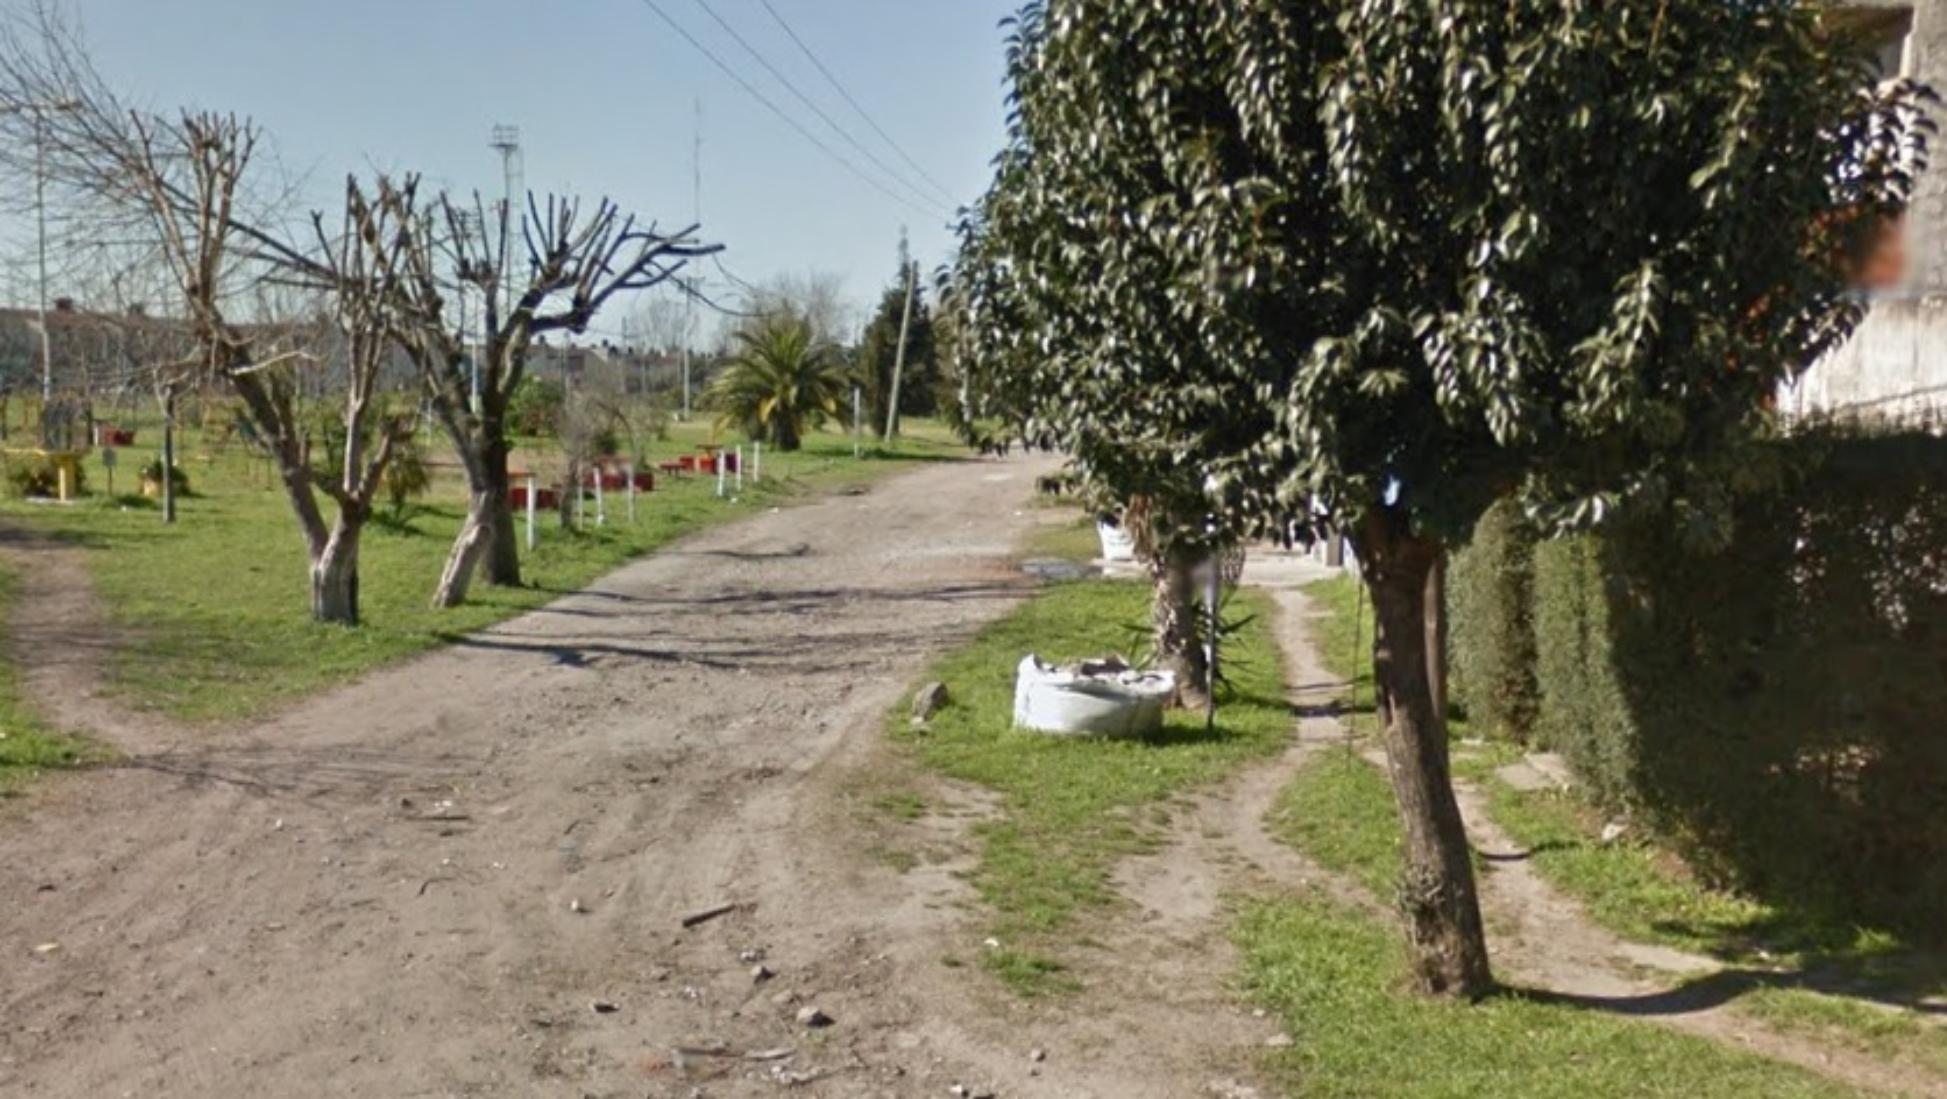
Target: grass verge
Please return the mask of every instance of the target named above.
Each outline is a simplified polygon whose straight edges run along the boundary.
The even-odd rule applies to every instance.
[[[304,550],[284,497],[270,486],[266,464],[237,448],[199,460],[200,436],[192,431],[182,448],[195,495],[182,502],[179,524],[165,528],[153,506],[137,497],[94,497],[69,508],[12,501],[0,503],[0,515],[88,547],[91,571],[117,625],[134,639],[112,663],[113,690],[130,701],[191,721],[240,718],[338,683],[541,605],[679,537],[820,492],[869,482],[928,460],[949,460],[965,454],[940,431],[921,426],[898,442],[853,459],[851,440],[836,434],[813,435],[800,453],[764,455],[765,482],[728,501],[716,499],[713,478],[664,479],[655,493],[639,497],[636,522],[627,522],[625,501],[611,497],[607,525],[580,532],[563,531],[550,516],[542,515],[540,545],[524,561],[526,588],[477,588],[470,604],[454,611],[434,611],[427,602],[463,515],[457,485],[446,483],[402,524],[373,524],[360,551],[363,627],[349,630],[310,623]],[[679,426],[648,455],[653,461],[693,451],[710,433],[698,426]],[[125,453],[120,488],[132,487],[135,453]],[[91,487],[106,484],[97,453],[86,475]]]
[[[1538,875],[1581,905],[1595,922],[1625,939],[1657,943],[1761,967],[1737,1006],[1774,1027],[1896,1059],[1930,1071],[1947,1072],[1947,1031],[1900,1004],[1947,990],[1947,969],[1937,957],[1915,951],[1887,935],[1825,924],[1700,882],[1674,855],[1641,837],[1605,844],[1599,839],[1606,819],[1572,791],[1522,791],[1495,776],[1498,767],[1521,758],[1520,748],[1500,742],[1456,744],[1455,773],[1483,789],[1491,817],[1531,858]],[[1384,897],[1390,896],[1399,868],[1399,829],[1384,776],[1363,761],[1335,753],[1314,762],[1282,797],[1272,823],[1282,838]],[[1337,579],[1307,590],[1331,616],[1320,622],[1320,636],[1347,641],[1356,604],[1348,581]],[[1851,995],[1787,985],[1801,978]],[[1465,736],[1465,722],[1454,721],[1456,740]]]
[[[43,771],[73,767],[88,762],[95,753],[86,742],[53,732],[40,723],[24,704],[13,662],[0,663],[0,797],[5,797],[26,780]],[[9,612],[18,580],[11,571],[0,570],[0,622],[4,622]]]
[[[1825,1043],[1840,1045],[1871,1056],[1897,1061],[1947,1078],[1947,1031],[1910,1009],[1873,1004],[1799,988],[1761,988],[1747,994],[1740,1003],[1747,1012],[1780,1031],[1802,1035]]]
[[[1200,715],[1172,714],[1160,736],[1144,740],[1062,739],[1024,733],[1011,728],[1015,668],[1027,652],[1060,662],[1125,649],[1132,629],[1146,620],[1149,593],[1143,585],[1098,581],[1054,586],[980,633],[969,645],[944,659],[929,677],[947,683],[954,701],[923,733],[906,728],[904,708],[894,713],[893,733],[927,767],[954,779],[983,786],[1000,795],[1000,814],[977,828],[981,859],[971,879],[992,915],[992,936],[1001,945],[982,954],[987,968],[1018,993],[1035,994],[1064,988],[1075,981],[1065,959],[1083,915],[1115,903],[1111,876],[1118,860],[1153,848],[1163,835],[1173,799],[1223,777],[1249,761],[1275,755],[1292,735],[1292,716],[1283,696],[1280,660],[1269,622],[1274,612],[1267,599],[1247,591],[1240,598],[1253,619],[1233,642],[1226,659],[1233,686],[1214,730],[1206,730]]]
[[[1102,557],[1100,536],[1094,519],[1074,509],[1062,508],[1059,513],[1063,519],[1037,527],[1025,540],[1022,556],[1030,560],[1042,559],[1066,561],[1086,565]]]
[[[1391,791],[1383,774],[1354,751],[1333,748],[1313,758],[1280,795],[1268,822],[1275,837],[1304,852],[1324,867],[1353,879],[1383,901],[1395,896],[1403,865],[1400,828]]]
[[[1235,930],[1249,992],[1282,1020],[1295,1042],[1271,1057],[1271,1070],[1296,1096],[1331,1097],[1400,1096],[1433,1099],[1492,1095],[1506,1099],[1576,1096],[1706,1099],[1850,1096],[1857,1093],[1793,1068],[1644,1022],[1510,996],[1471,1006],[1426,999],[1402,990],[1408,978],[1407,960],[1397,930],[1316,896],[1251,904],[1242,914]]]

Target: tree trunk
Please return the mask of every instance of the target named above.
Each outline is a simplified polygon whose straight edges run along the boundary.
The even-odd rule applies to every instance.
[[[363,520],[341,514],[329,538],[311,562],[312,617],[318,622],[354,626],[359,624],[359,594],[358,557]]]
[[[1178,704],[1187,709],[1201,709],[1207,706],[1210,691],[1209,670],[1200,624],[1193,572],[1195,563],[1188,554],[1175,551],[1157,556],[1150,565],[1154,589],[1152,615],[1157,664],[1176,675],[1178,690]]]
[[[441,610],[460,606],[466,599],[474,573],[492,538],[490,508],[479,489],[470,493],[466,520],[450,551],[433,598],[433,606]]]
[[[487,447],[484,466],[487,495],[485,503],[489,540],[483,560],[486,582],[494,586],[517,587],[523,583],[516,524],[510,500],[509,449],[505,441],[497,439]]]
[[[578,513],[582,505],[581,493],[583,485],[584,476],[580,461],[572,458],[567,466],[567,475],[564,482],[564,490],[559,497],[557,507],[559,522],[562,529],[572,531],[578,527],[580,517]]]
[[[1430,690],[1436,711],[1444,722],[1450,714],[1449,697],[1449,650],[1446,583],[1447,575],[1447,556],[1443,549],[1427,572],[1424,614]]]
[[[1374,604],[1377,627],[1374,662],[1390,775],[1403,826],[1406,868],[1399,899],[1412,949],[1415,974],[1424,992],[1475,1000],[1491,991],[1492,982],[1469,845],[1452,786],[1445,715],[1437,706],[1429,639],[1431,575],[1445,555],[1442,544],[1411,532],[1403,518],[1381,512],[1363,524],[1358,549]]]
[[[797,452],[802,445],[797,423],[781,418],[773,421],[771,431],[773,448],[780,452]]]
[[[449,609],[464,603],[476,572],[482,572],[487,583],[502,586],[519,586],[521,579],[518,540],[514,514],[509,497],[508,448],[504,441],[481,444],[473,438],[454,436],[466,472],[469,492],[467,518],[452,547],[431,604],[436,608]]]
[[[161,496],[164,524],[174,524],[177,520],[177,507],[174,472],[176,455],[174,430],[176,395],[172,387],[163,397],[163,434]]]

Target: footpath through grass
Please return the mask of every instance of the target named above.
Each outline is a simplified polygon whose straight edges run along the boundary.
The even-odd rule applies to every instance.
[[[1214,731],[1206,731],[1201,715],[1172,714],[1160,736],[1144,740],[1051,738],[1012,729],[1012,702],[1017,664],[1030,651],[1057,662],[1129,650],[1132,632],[1147,620],[1149,592],[1145,585],[1098,580],[1051,587],[941,662],[928,677],[947,683],[954,701],[923,733],[908,729],[903,708],[893,713],[893,734],[925,765],[949,777],[989,788],[1001,797],[1001,815],[979,827],[980,861],[972,880],[991,914],[992,936],[1001,946],[983,951],[983,964],[1015,990],[1028,995],[1068,987],[1076,981],[1068,959],[1085,934],[1083,918],[1117,903],[1110,878],[1119,860],[1151,849],[1165,834],[1174,800],[1232,773],[1247,762],[1275,755],[1292,735],[1293,719],[1282,692],[1281,662],[1270,624],[1271,602],[1253,591],[1241,596],[1244,612],[1256,616],[1231,646],[1227,658],[1232,687]]]
[[[1234,935],[1244,956],[1246,986],[1254,997],[1277,1014],[1294,1040],[1291,1047],[1271,1055],[1271,1069],[1290,1094],[1314,1099],[1386,1096],[1425,1099],[1599,1097],[1724,1099],[1852,1096],[1858,1092],[1802,1071],[1646,1022],[1510,996],[1470,1006],[1429,1000],[1407,991],[1407,959],[1399,930],[1315,895],[1253,904],[1241,916]]]
[[[824,491],[867,482],[927,462],[966,455],[933,425],[914,425],[906,438],[854,460],[848,436],[813,434],[800,454],[765,453],[763,485],[750,484],[734,501],[716,499],[714,477],[660,478],[656,493],[639,496],[636,522],[627,522],[625,498],[610,494],[607,526],[594,527],[591,501],[582,533],[563,531],[552,514],[542,514],[540,547],[523,559],[526,587],[509,590],[477,585],[468,606],[437,612],[428,603],[448,549],[464,518],[460,493],[449,477],[400,524],[374,522],[360,551],[363,627],[349,630],[310,623],[304,549],[285,497],[272,487],[266,463],[235,444],[210,459],[197,458],[202,440],[192,431],[182,447],[194,494],[181,502],[179,523],[165,528],[152,503],[133,496],[92,496],[73,506],[0,501],[0,515],[87,547],[92,574],[116,624],[133,639],[112,663],[113,688],[128,701],[192,721],[247,717],[282,702],[340,683],[575,591],[624,563],[685,535]],[[703,426],[680,425],[651,451],[652,461],[692,452],[710,436]],[[135,466],[147,459],[146,449],[128,448],[116,481],[118,493],[135,489]],[[100,493],[107,481],[97,453],[86,472],[89,488]],[[448,456],[437,439],[428,451],[435,461]]]
[[[1751,978],[1736,1006],[1773,1027],[1939,1072],[1947,1071],[1947,1030],[1898,1003],[1947,990],[1939,960],[1918,954],[1886,936],[1816,923],[1753,899],[1705,886],[1668,852],[1640,836],[1605,844],[1599,837],[1606,820],[1572,791],[1521,791],[1494,776],[1499,765],[1521,758],[1518,746],[1490,743],[1456,745],[1456,772],[1484,789],[1491,817],[1529,856],[1538,874],[1585,909],[1593,921],[1626,939],[1664,944],[1753,967]],[[1351,877],[1383,899],[1391,896],[1401,867],[1399,826],[1385,776],[1360,758],[1334,751],[1315,759],[1284,794],[1271,822],[1276,833],[1326,866]],[[1353,605],[1343,579],[1309,589],[1316,603],[1333,610],[1322,635],[1349,638]]]
[[[24,705],[14,663],[9,652],[6,659],[0,662],[0,799],[8,796],[25,780],[42,771],[76,766],[87,761],[93,753],[84,742],[52,732],[39,722]],[[19,579],[10,569],[0,569],[0,622],[10,610]]]

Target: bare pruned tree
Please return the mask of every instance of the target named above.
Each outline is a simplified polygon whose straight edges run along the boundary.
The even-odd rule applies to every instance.
[[[312,216],[315,247],[302,252],[239,220],[236,204],[258,142],[256,127],[231,115],[187,114],[176,124],[136,118],[137,171],[130,179],[143,195],[184,301],[187,321],[205,370],[239,398],[276,468],[304,537],[309,559],[312,615],[318,621],[357,624],[359,539],[398,439],[414,430],[411,414],[385,414],[376,391],[395,332],[415,220],[417,183],[380,180],[370,196],[355,179],[347,180],[341,227],[331,232],[322,213]],[[301,325],[240,323],[232,317],[231,285],[240,272],[323,294],[335,339],[304,342]],[[320,476],[313,463],[311,426],[304,409],[301,370],[333,361],[342,372],[343,430],[327,459],[336,476]],[[327,521],[319,493],[336,503],[336,518]]]
[[[448,196],[438,202],[441,224],[416,251],[410,315],[419,322],[404,341],[425,379],[433,412],[454,444],[469,483],[468,517],[451,551],[434,596],[435,606],[450,607],[463,602],[477,568],[495,585],[519,585],[521,570],[509,493],[507,408],[526,373],[527,356],[536,339],[552,333],[581,334],[616,296],[670,283],[691,259],[721,250],[695,240],[696,226],[666,235],[603,198],[588,212],[576,199],[527,197],[528,215],[517,233],[511,213],[503,204],[491,210],[476,194],[469,210]],[[451,323],[446,298],[467,288],[476,289],[485,301],[484,339],[476,360],[467,333]]]
[[[320,621],[358,622],[359,546],[392,460],[417,427],[416,401],[387,406],[381,388],[388,359],[400,348],[396,337],[413,327],[407,315],[412,300],[406,292],[420,218],[417,176],[396,183],[381,175],[368,193],[354,176],[347,179],[341,225],[334,236],[321,212],[312,216],[317,258],[299,258],[271,246],[267,259],[301,285],[324,293],[334,327],[342,402],[340,428],[329,468],[316,484],[336,505],[336,517],[328,531],[311,520],[317,509],[298,509],[310,548],[313,613]]]

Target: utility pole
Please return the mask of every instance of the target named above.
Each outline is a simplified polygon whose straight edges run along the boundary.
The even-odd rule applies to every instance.
[[[891,385],[885,437],[888,441],[898,434],[902,379],[917,288],[918,266],[911,260],[906,240],[902,231],[901,254],[906,266],[907,282],[902,322]]]
[[[36,207],[38,267],[38,305],[42,366],[42,398],[44,406],[53,399],[53,380],[48,313],[47,234],[46,205],[46,115],[51,112],[74,112],[81,108],[76,100],[53,100],[24,103],[1,109],[0,113],[31,113],[34,118],[36,153]]]
[[[681,419],[687,423],[691,415],[692,405],[692,346],[695,335],[695,299],[698,287],[695,279],[681,281],[685,304],[684,335],[681,362],[682,412]],[[695,100],[695,121],[693,134],[693,224],[700,225],[702,218],[701,206],[702,196],[703,103],[700,97]]]

